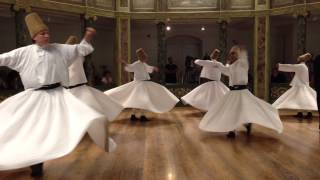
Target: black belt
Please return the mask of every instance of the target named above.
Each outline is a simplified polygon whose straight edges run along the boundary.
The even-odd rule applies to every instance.
[[[232,90],[241,90],[248,89],[248,86],[246,85],[233,85],[235,86],[230,86],[229,89]]]
[[[151,81],[151,79],[147,80],[141,80],[144,81]]]
[[[88,84],[86,83],[79,83],[81,84],[77,84],[72,86],[64,86],[64,88],[69,89],[75,88],[81,86]]]
[[[211,81],[217,81],[219,80],[214,80],[202,77],[201,78],[202,80]]]
[[[35,89],[36,90],[48,90],[57,88],[61,86],[61,84],[59,83],[55,83],[53,84],[45,85],[39,88]]]

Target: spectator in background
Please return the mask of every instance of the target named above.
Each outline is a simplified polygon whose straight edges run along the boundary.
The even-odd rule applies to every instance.
[[[168,60],[168,64],[165,65],[165,82],[168,83],[177,83],[177,75],[178,67],[177,65],[173,63],[173,61],[172,57],[169,57]]]

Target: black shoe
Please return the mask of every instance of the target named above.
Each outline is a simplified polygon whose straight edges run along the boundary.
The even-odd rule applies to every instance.
[[[33,177],[38,177],[43,176],[43,163],[38,163],[40,164],[37,164],[30,166],[31,170],[32,170],[31,175]]]
[[[299,119],[303,118],[303,113],[301,112],[299,112],[295,115],[294,116],[295,118],[299,118]]]
[[[310,112],[309,111],[305,117],[307,119],[312,119],[313,117],[312,113]]]
[[[130,120],[134,122],[138,120],[138,119],[133,113],[130,118]]]
[[[251,133],[252,125],[252,123],[249,123],[244,125],[246,128],[248,137]]]
[[[227,135],[228,138],[235,138],[236,136],[235,132],[234,131],[230,131]]]
[[[147,119],[147,117],[143,115],[140,117],[141,122],[146,122],[151,120]]]

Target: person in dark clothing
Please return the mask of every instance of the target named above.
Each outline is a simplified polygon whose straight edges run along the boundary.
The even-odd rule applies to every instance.
[[[168,83],[177,83],[177,73],[178,69],[177,65],[173,63],[173,61],[172,57],[169,57],[168,60],[168,64],[165,65],[165,82]]]
[[[313,67],[314,67],[313,71],[314,71],[313,73],[314,77],[313,75],[314,81],[314,87],[317,93],[317,101],[318,111],[320,115],[319,107],[320,107],[320,55],[317,55],[314,61]],[[319,123],[320,121],[320,116],[319,117]],[[319,130],[320,128],[320,123],[319,125]]]

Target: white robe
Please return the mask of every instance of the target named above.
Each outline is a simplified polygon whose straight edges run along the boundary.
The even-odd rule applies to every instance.
[[[283,126],[279,116],[278,111],[269,104],[262,100],[252,95],[248,89],[244,89],[242,90],[236,90],[230,91],[216,104],[210,108],[201,121],[199,125],[199,128],[205,131],[216,132],[225,132],[232,131],[247,123],[255,123],[265,127],[273,129],[280,133],[282,132]],[[246,56],[242,55],[240,59],[228,66],[217,63],[216,64],[222,71],[224,73],[229,76],[229,83],[231,86],[240,85],[247,85],[248,81],[248,73],[249,65]]]
[[[147,110],[154,112],[159,113],[167,112],[171,110],[179,100],[179,99],[167,89],[159,84],[149,81],[150,79],[149,73],[152,73],[154,68],[138,60],[132,64],[128,64],[124,69],[129,72],[134,72],[134,81],[128,83],[118,87],[112,89],[105,92],[108,96],[112,98],[126,108],[133,108]]]
[[[96,89],[86,85],[81,85],[83,86],[79,86],[69,89],[69,90],[73,95],[97,111],[106,116],[105,120],[112,121],[119,115],[123,108],[122,106],[114,101],[109,97],[102,92]],[[87,83],[87,79],[83,67],[84,57],[79,56],[69,68],[69,85],[72,86],[79,84]],[[106,126],[107,122],[103,121],[97,121],[87,130],[90,136],[98,146],[105,150],[106,147],[106,135],[107,131]],[[111,152],[115,150],[117,144],[109,137],[109,148],[107,151]]]
[[[295,74],[293,79],[291,83],[290,84],[292,87],[283,94],[273,103],[273,107],[274,107],[278,109],[284,109],[307,110],[318,110],[316,96],[317,96],[316,91],[312,89],[309,85],[309,75],[308,68],[305,63],[302,63],[298,64],[279,64],[279,71],[288,72],[294,72]]]
[[[89,127],[95,122],[105,119],[102,114],[99,113],[83,103],[65,89],[61,87],[48,90],[34,90],[42,86],[60,82],[64,85],[68,85],[68,67],[77,56],[85,56],[93,51],[92,46],[85,42],[80,45],[73,45],[51,44],[45,48],[41,48],[36,45],[31,45],[14,50],[0,55],[0,66],[7,66],[19,72],[24,86],[26,90],[3,101],[0,105],[0,170],[14,169],[28,166],[52,159],[61,157],[69,153],[75,148],[82,138]]]
[[[221,70],[217,67],[215,67],[215,63],[221,63],[215,60],[210,61],[206,60],[196,60],[195,63],[203,67],[201,72],[200,77],[205,78],[212,80],[201,85],[194,89],[190,92],[181,98],[182,102],[185,104],[189,104],[194,107],[204,111],[208,111],[208,109],[221,100],[224,95],[229,91],[229,88],[224,85],[220,80],[221,76]]]

